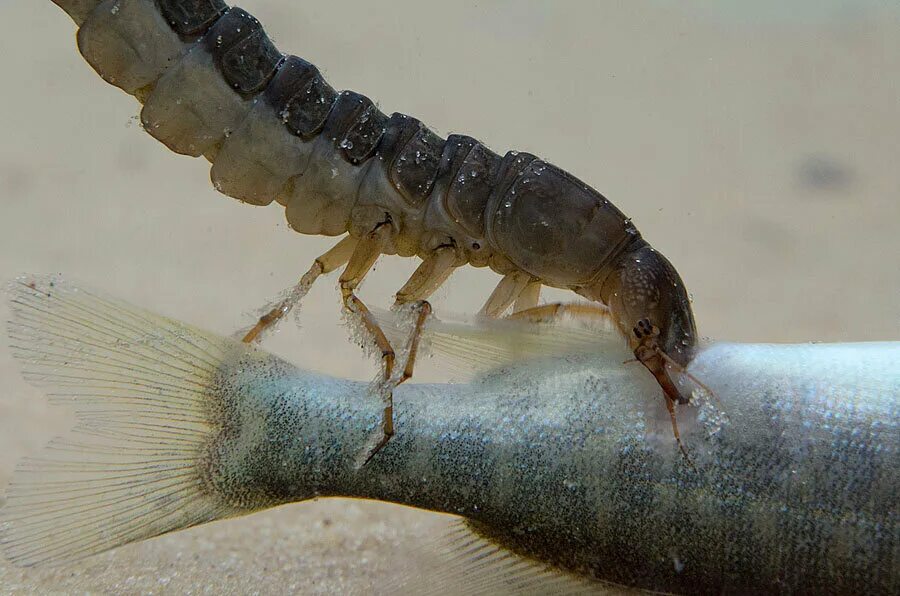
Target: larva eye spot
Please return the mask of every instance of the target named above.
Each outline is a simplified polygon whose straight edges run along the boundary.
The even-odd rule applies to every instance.
[[[660,329],[652,324],[647,318],[639,320],[633,329],[633,333],[637,339],[641,339],[655,337],[660,334]]]

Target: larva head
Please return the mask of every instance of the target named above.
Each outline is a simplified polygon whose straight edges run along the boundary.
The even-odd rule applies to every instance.
[[[627,337],[631,348],[643,363],[657,349],[679,366],[686,367],[693,356],[698,340],[696,327],[689,299],[683,282],[671,263],[660,253],[642,242],[637,248],[622,255],[611,273],[603,282],[600,294],[602,299],[610,308],[616,324]]]

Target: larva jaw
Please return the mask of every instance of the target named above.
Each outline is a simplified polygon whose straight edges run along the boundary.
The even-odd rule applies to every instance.
[[[665,393],[668,399],[677,404],[686,404],[690,402],[690,394],[685,395],[678,387],[678,383],[673,378],[673,373],[679,374],[681,366],[663,352],[657,343],[658,329],[653,328],[655,334],[642,336],[634,352],[636,359],[651,372]],[[641,321],[639,325],[645,322]]]

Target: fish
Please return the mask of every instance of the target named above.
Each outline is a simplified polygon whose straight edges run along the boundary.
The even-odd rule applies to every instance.
[[[658,402],[654,380],[624,361],[629,353],[614,334],[557,325],[429,322],[425,332],[432,350],[453,355],[473,373],[461,382],[403,385],[395,393],[399,434],[365,466],[357,460],[362,447],[380,422],[381,402],[370,383],[332,377],[295,366],[256,347],[211,333],[53,277],[27,276],[9,284],[9,342],[27,380],[46,389],[52,402],[73,407],[78,421],[70,436],[53,441],[42,456],[22,462],[13,476],[0,517],[0,545],[7,559],[21,566],[63,564],[136,541],[285,504],[330,497],[373,499],[454,515],[459,522],[433,546],[443,561],[428,578],[416,578],[414,561],[386,593],[602,593],[622,589],[677,593],[841,593],[896,594],[900,590],[898,500],[900,342],[821,344],[763,344],[712,343],[702,346],[688,371],[705,379],[716,399],[697,391],[691,406],[677,409],[688,459],[674,449],[667,411]]]

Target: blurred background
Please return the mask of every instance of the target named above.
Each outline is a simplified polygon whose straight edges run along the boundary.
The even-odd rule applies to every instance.
[[[413,114],[441,133],[468,132],[501,153],[511,148],[533,152],[565,168],[609,197],[678,268],[692,295],[701,335],[720,340],[792,342],[900,339],[900,78],[900,11],[895,2],[867,0],[720,1],[543,2],[516,0],[394,1],[373,12],[371,2],[304,2],[248,0],[242,5],[261,20],[280,48],[318,64],[332,85],[366,93],[385,111]],[[227,335],[255,320],[257,309],[290,284],[335,240],[297,235],[287,227],[280,208],[252,208],[216,193],[208,181],[208,163],[172,154],[140,129],[136,100],[103,83],[76,53],[73,22],[49,0],[3,0],[0,17],[8,26],[0,40],[3,95],[0,126],[0,279],[9,280],[21,273],[57,273],[165,314]],[[353,501],[321,501],[212,525],[130,547],[55,570],[18,570],[0,562],[0,590],[24,593],[44,591],[246,593],[359,591],[390,576],[413,546],[442,522],[436,516],[386,505]],[[319,283],[302,306],[300,330],[288,323],[265,346],[305,367],[347,377],[370,378],[376,369],[347,338],[333,276]],[[20,380],[14,361],[0,344],[0,487],[4,486],[17,462],[72,423]],[[498,279],[492,272],[467,268],[457,272],[433,300],[437,312],[471,313],[479,308]],[[418,262],[384,257],[361,291],[368,304],[386,307]],[[417,373],[418,380],[443,379],[440,362],[432,358]]]

